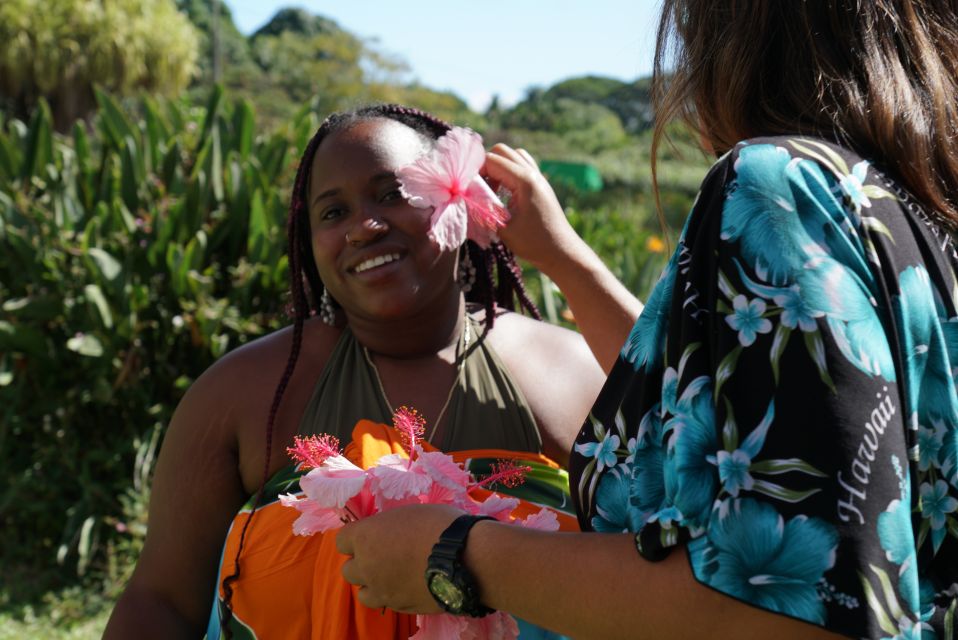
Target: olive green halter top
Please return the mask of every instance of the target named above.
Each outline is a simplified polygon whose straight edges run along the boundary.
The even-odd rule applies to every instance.
[[[430,443],[444,451],[475,449],[503,449],[515,451],[541,452],[541,438],[529,405],[498,356],[482,337],[481,327],[468,315],[471,336],[478,336],[467,347],[462,371],[451,394],[444,418],[440,442]],[[391,412],[381,390],[376,373],[367,361],[362,347],[347,326],[341,335],[319,380],[300,422],[299,433],[303,435],[325,433],[333,434],[344,444],[350,440],[352,429],[359,420],[366,419],[387,424],[391,423]]]

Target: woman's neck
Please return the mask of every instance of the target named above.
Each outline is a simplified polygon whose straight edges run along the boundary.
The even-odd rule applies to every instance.
[[[463,296],[450,297],[441,305],[433,305],[422,312],[409,317],[393,320],[352,317],[348,318],[349,327],[359,343],[371,352],[381,357],[400,359],[413,359],[441,354],[451,361],[455,358],[455,348],[463,328],[465,305]]]

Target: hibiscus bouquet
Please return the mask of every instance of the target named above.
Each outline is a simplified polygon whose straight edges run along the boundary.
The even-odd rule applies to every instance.
[[[496,239],[496,231],[507,223],[511,216],[502,201],[478,173],[486,160],[481,135],[461,127],[453,127],[439,139],[432,150],[412,163],[398,170],[397,175],[403,194],[411,205],[422,208],[434,207],[430,222],[429,236],[442,250],[456,249],[468,238],[485,248]]]
[[[399,432],[403,452],[384,455],[368,469],[359,468],[344,456],[335,437],[326,435],[297,438],[288,452],[304,468],[311,469],[299,480],[303,495],[280,495],[280,502],[285,506],[297,509],[301,513],[292,526],[295,535],[309,535],[326,532],[377,513],[405,505],[418,504],[444,504],[454,506],[472,514],[490,516],[500,521],[543,530],[558,530],[559,524],[556,513],[548,508],[520,520],[514,519],[512,513],[520,503],[518,499],[489,493],[487,489],[498,484],[513,487],[523,482],[529,468],[506,460],[498,462],[488,476],[478,480],[445,453],[425,450],[421,441],[426,423],[416,411],[402,407],[393,415],[393,427]],[[460,638],[474,640],[512,639],[519,635],[515,619],[503,612],[495,612],[480,619],[444,614],[419,615],[416,619],[418,630],[411,640]]]

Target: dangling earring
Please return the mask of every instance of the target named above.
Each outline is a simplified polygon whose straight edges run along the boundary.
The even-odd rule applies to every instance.
[[[457,282],[464,294],[470,292],[476,279],[476,270],[471,260],[468,246],[464,245],[462,251],[459,263]]]
[[[320,300],[320,318],[322,322],[333,327],[336,321],[336,316],[331,297],[327,288],[324,287]]]

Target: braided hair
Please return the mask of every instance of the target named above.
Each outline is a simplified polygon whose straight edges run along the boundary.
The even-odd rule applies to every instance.
[[[287,387],[295,369],[301,348],[305,320],[319,312],[324,287],[313,257],[308,209],[308,192],[313,161],[320,144],[331,133],[344,130],[361,121],[382,118],[400,122],[433,142],[450,130],[450,125],[432,115],[417,109],[394,104],[379,104],[360,108],[354,111],[331,114],[324,121],[305,147],[296,175],[289,210],[287,225],[288,254],[293,334],[289,357],[271,403],[267,421],[265,459],[262,479],[250,513],[242,528],[232,574],[226,577],[222,584],[225,597],[225,612],[222,627],[228,638],[232,636],[229,624],[232,614],[233,583],[240,578],[240,558],[248,528],[261,502],[264,488],[269,477],[275,419]],[[487,329],[493,326],[498,307],[516,311],[516,299],[521,308],[540,321],[541,316],[524,285],[520,269],[512,252],[501,242],[492,243],[486,250],[470,240],[460,249],[476,267],[476,280],[465,295],[466,301],[482,305],[485,310],[485,322]]]

